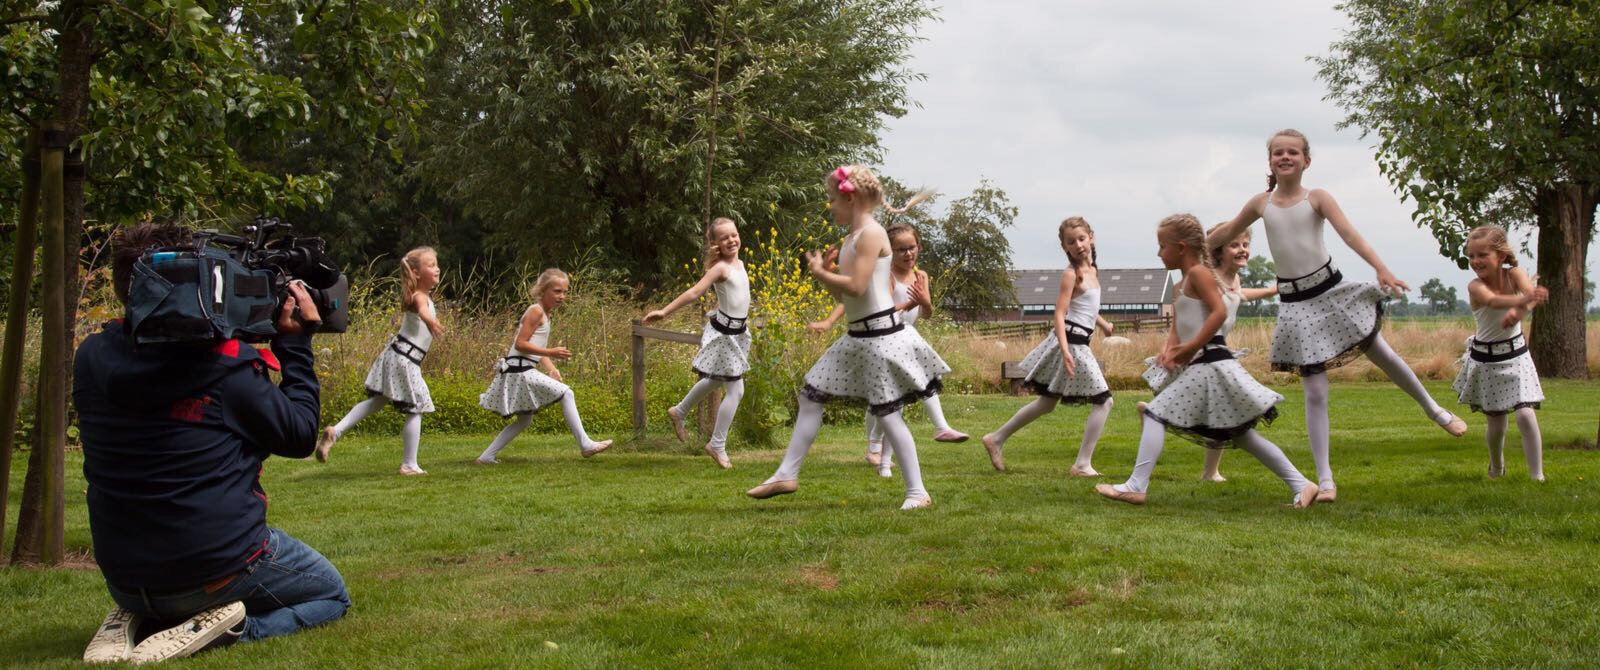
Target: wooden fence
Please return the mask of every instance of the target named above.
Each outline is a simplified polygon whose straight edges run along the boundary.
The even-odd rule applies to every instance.
[[[981,324],[970,326],[971,332],[985,339],[1032,337],[1042,338],[1051,331],[1052,323],[1049,319],[1042,321],[1012,322]],[[1171,327],[1172,316],[1140,316],[1136,317],[1107,318],[1113,325],[1118,333],[1161,332]]]
[[[667,330],[646,326],[636,319],[632,322],[631,349],[632,379],[632,414],[635,439],[642,438],[647,424],[646,407],[646,339],[653,339],[699,346],[702,335]],[[711,433],[717,407],[721,400],[721,389],[719,388],[706,396],[700,408],[697,425],[702,436]]]

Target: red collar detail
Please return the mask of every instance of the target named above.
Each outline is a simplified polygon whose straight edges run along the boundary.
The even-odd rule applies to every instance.
[[[240,341],[236,339],[230,339],[215,345],[212,349],[213,352],[229,358],[238,358],[240,351]]]
[[[256,350],[264,363],[271,369],[275,371],[281,371],[281,365],[274,353],[269,349],[261,348]]]

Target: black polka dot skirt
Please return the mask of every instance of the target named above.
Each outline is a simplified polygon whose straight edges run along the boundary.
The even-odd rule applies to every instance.
[[[1383,294],[1376,283],[1344,281],[1317,297],[1298,302],[1287,302],[1280,305],[1269,356],[1273,370],[1295,372],[1303,376],[1321,373],[1346,364],[1363,353],[1377,337],[1381,327]]]
[[[1028,371],[1022,383],[1024,388],[1035,394],[1054,397],[1065,403],[1074,404],[1103,404],[1112,396],[1101,369],[1089,345],[1068,344],[1068,350],[1072,356],[1075,366],[1075,373],[1069,377],[1063,362],[1063,357],[1056,334],[1052,332],[1022,360],[1020,366]]]
[[[814,401],[852,400],[866,403],[874,415],[890,414],[909,404],[938,393],[941,388],[940,377],[950,372],[950,368],[926,341],[912,328],[903,328],[897,332],[875,337],[854,337],[847,335],[836,340],[805,375],[805,384],[800,393]]]
[[[750,334],[748,330],[735,335],[726,334],[715,329],[708,318],[706,324],[703,328],[700,348],[692,363],[692,368],[698,375],[724,381],[738,380],[749,371]]]
[[[480,406],[503,417],[535,412],[548,405],[557,403],[570,391],[569,387],[536,369],[530,369],[517,372],[497,372],[486,391],[480,395]]]
[[[1147,381],[1160,380],[1156,396],[1146,408],[1146,414],[1164,425],[1168,431],[1207,447],[1220,448],[1231,446],[1231,438],[1277,418],[1276,406],[1284,397],[1256,381],[1236,359],[1187,365],[1170,374],[1146,373]],[[1146,361],[1152,368],[1165,373],[1151,358]]]
[[[390,400],[398,410],[408,413],[430,413],[435,411],[429,390],[421,372],[420,365],[396,351],[391,338],[390,344],[385,346],[382,352],[372,365],[363,383],[369,395],[380,395]]]
[[[1494,362],[1479,362],[1466,355],[1461,358],[1461,367],[1452,385],[1460,403],[1469,405],[1473,411],[1491,415],[1507,414],[1523,407],[1539,408],[1544,398],[1536,368],[1529,353],[1525,353],[1509,360]]]

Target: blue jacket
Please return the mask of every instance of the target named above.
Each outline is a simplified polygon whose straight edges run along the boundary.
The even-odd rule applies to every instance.
[[[89,517],[96,561],[108,582],[127,589],[174,590],[201,585],[241,571],[260,554],[267,537],[267,496],[258,479],[265,459],[272,454],[300,459],[313,452],[320,416],[319,389],[308,335],[279,335],[268,353],[232,340],[213,347],[150,347],[134,350],[118,322],[85,339],[76,352],[73,395],[83,447]],[[282,383],[274,386],[268,372],[281,366]]]

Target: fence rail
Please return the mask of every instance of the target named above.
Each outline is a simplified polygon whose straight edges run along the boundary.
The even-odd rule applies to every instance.
[[[1050,332],[1052,321],[1039,321],[987,323],[968,326],[972,333],[985,339],[992,339],[1026,337],[1043,337]],[[1170,328],[1172,321],[1171,316],[1148,316],[1144,317],[1121,318],[1107,317],[1118,333],[1160,332]]]

